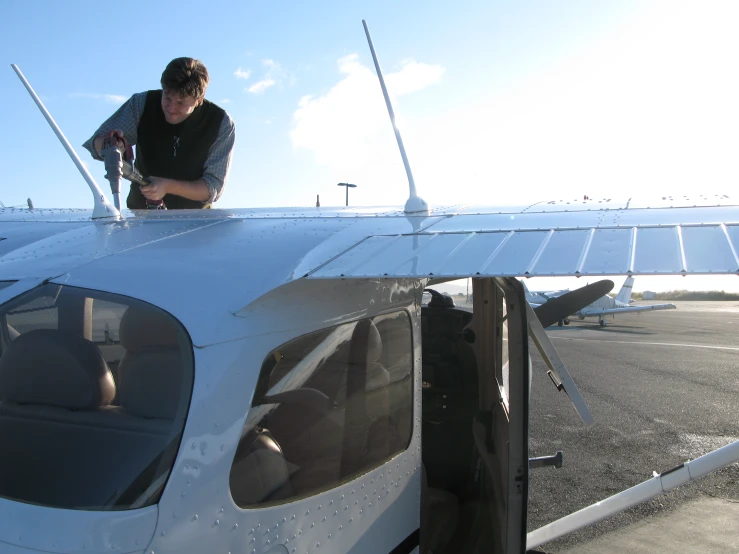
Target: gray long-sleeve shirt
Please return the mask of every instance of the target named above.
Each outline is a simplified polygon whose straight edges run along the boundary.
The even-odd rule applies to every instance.
[[[210,193],[209,203],[215,202],[221,196],[230,168],[231,155],[235,140],[235,126],[229,115],[225,113],[217,136],[207,156],[202,177],[209,189]],[[94,150],[93,145],[94,138],[111,130],[118,129],[122,130],[129,145],[134,146],[137,141],[137,128],[145,106],[147,92],[133,94],[110,118],[109,117],[83,145],[95,159],[101,159]]]

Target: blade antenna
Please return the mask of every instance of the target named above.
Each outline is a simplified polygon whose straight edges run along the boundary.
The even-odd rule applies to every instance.
[[[427,202],[417,195],[416,187],[399,130],[395,121],[395,116],[386,87],[383,76],[366,21],[362,20],[365,32],[369,45],[388,111],[407,175],[409,183],[410,195],[405,205],[404,213],[411,214],[422,213],[429,214],[429,209]]]
[[[109,202],[102,191],[56,123],[19,68],[16,64],[11,64],[11,66],[18,76],[64,147],[87,182],[93,194],[94,200],[93,219],[111,217],[120,219],[121,215],[118,209]]]

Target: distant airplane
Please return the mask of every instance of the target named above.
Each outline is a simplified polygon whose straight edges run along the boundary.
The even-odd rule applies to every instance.
[[[545,303],[552,299],[560,296],[570,291],[568,289],[564,289],[553,291],[530,291],[526,285],[525,280],[521,280],[525,293],[527,301],[534,307]]]
[[[676,309],[675,305],[671,303],[635,306],[630,304],[634,281],[634,277],[628,277],[625,281],[621,289],[615,299],[608,296],[604,296],[586,307],[582,309],[575,314],[581,319],[588,317],[598,317],[601,326],[606,326],[605,316],[618,314],[670,309]]]
[[[540,312],[540,308],[545,305],[548,305],[547,311],[562,313],[572,313],[562,309],[558,309],[557,305],[561,305],[566,302],[566,298],[575,296],[574,293],[590,287],[590,285],[571,291],[567,289],[552,291],[530,291],[523,280],[521,280],[527,302],[534,308],[535,312]],[[598,290],[603,298],[609,298],[605,295],[610,292],[614,285],[612,281],[608,280],[605,280],[594,283],[598,288],[592,287],[591,290]],[[546,326],[556,323],[560,326],[571,324],[568,317],[560,318],[550,321]],[[600,297],[596,302],[600,300]]]

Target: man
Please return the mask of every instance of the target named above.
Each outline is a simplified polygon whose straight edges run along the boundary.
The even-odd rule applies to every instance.
[[[105,138],[115,141],[124,150],[136,144],[136,168],[150,183],[146,186],[131,185],[126,205],[131,209],[140,209],[163,203],[169,209],[209,208],[221,195],[229,172],[230,160],[235,138],[235,126],[229,115],[221,108],[204,98],[209,79],[206,67],[199,60],[183,57],[171,61],[161,76],[161,89],[135,94],[110,117],[83,146],[98,160],[102,160],[101,152]]]

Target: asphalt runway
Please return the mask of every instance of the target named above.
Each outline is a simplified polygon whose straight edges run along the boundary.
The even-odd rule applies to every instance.
[[[531,456],[542,456],[564,451],[564,467],[535,469],[530,473],[529,531],[649,479],[654,471],[661,472],[739,439],[739,302],[675,302],[678,309],[608,318],[608,327],[600,328],[596,319],[573,320],[570,326],[546,329],[597,422],[588,428],[580,420],[564,392],[558,392],[546,374],[545,364],[531,342],[533,369],[530,429]],[[739,501],[739,464],[735,464],[587,528],[542,546],[543,551],[555,553],[622,529],[627,525],[664,514],[700,497],[709,497]],[[739,525],[737,521],[734,545],[724,552],[739,552]]]

